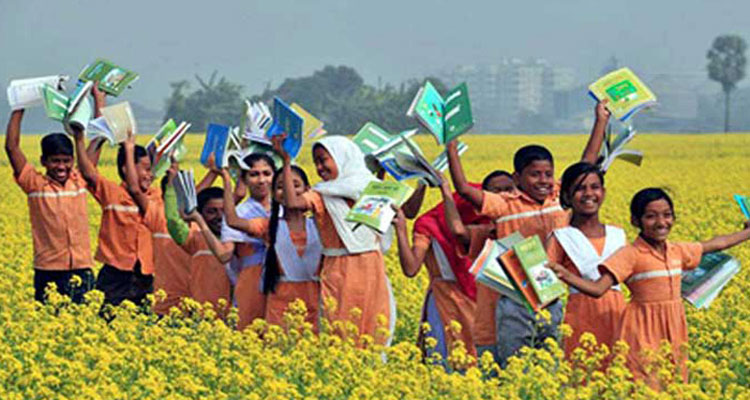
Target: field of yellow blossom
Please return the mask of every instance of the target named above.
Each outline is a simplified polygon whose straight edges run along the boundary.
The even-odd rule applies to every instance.
[[[449,365],[462,372],[446,372],[442,366],[422,362],[420,351],[414,345],[419,326],[420,309],[427,281],[424,272],[412,280],[402,276],[394,248],[385,258],[398,305],[398,319],[393,347],[382,349],[363,337],[358,345],[327,333],[333,329],[325,323],[317,337],[302,322],[303,309],[288,314],[288,330],[257,323],[241,333],[199,311],[187,316],[176,313],[160,320],[124,305],[110,324],[97,316],[102,296],[97,291],[89,295],[89,304],[77,307],[54,295],[44,308],[32,302],[32,249],[28,213],[24,193],[14,184],[7,157],[0,158],[0,238],[0,399],[372,399],[492,399],[602,399],[659,398],[693,399],[750,398],[750,243],[729,251],[743,263],[743,269],[708,310],[699,311],[687,306],[690,341],[690,383],[675,383],[668,362],[657,356],[653,372],[663,383],[662,394],[631,381],[620,355],[607,372],[598,372],[596,362],[607,353],[590,340],[571,362],[562,360],[559,348],[552,343],[550,351],[526,351],[501,372],[485,358],[474,365],[459,345],[449,357]],[[630,239],[636,234],[629,224],[628,205],[633,192],[650,185],[667,188],[676,202],[677,221],[670,237],[674,240],[699,240],[740,228],[743,220],[731,194],[750,192],[750,135],[682,135],[640,134],[630,146],[645,151],[644,165],[639,168],[617,160],[607,176],[607,198],[602,213],[604,221],[626,227]],[[535,142],[548,146],[556,157],[557,176],[579,157],[587,136],[474,136],[464,138],[471,148],[462,158],[470,180],[479,181],[490,169],[510,169],[513,152],[522,145]],[[184,164],[201,175],[198,159],[203,136],[188,136],[190,155]],[[25,135],[21,142],[28,159],[38,166],[40,136]],[[115,180],[114,149],[105,147],[100,166],[101,173]],[[92,249],[95,245],[100,213],[99,206],[89,198]],[[419,141],[429,158],[440,152],[432,139],[420,136]],[[300,162],[317,182],[308,146],[302,152]],[[439,192],[428,192],[423,211],[438,203]],[[621,355],[624,348],[614,349]]]

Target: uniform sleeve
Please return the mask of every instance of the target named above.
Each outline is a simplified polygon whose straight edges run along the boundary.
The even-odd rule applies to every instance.
[[[143,217],[143,224],[152,232],[162,232],[162,230],[166,224],[164,213],[164,208],[162,202],[152,198],[149,200],[149,204],[146,212]]]
[[[99,174],[97,174],[96,181],[96,185],[93,190],[89,189],[92,195],[100,205],[105,206],[115,197],[115,193],[120,189],[120,186],[113,182],[105,178]]]
[[[703,253],[703,248],[700,242],[682,242],[675,245],[680,249],[682,256],[682,270],[688,270],[695,269],[700,263],[701,258]]]
[[[627,280],[633,273],[636,262],[636,254],[637,250],[630,246],[627,246],[617,251],[599,266],[600,270],[608,271],[614,276],[618,283],[621,283]]]
[[[254,218],[248,220],[248,234],[254,237],[264,239],[267,243],[269,238],[268,239],[269,226],[270,218]]]
[[[485,191],[483,193],[483,201],[481,209],[481,214],[494,220],[502,216],[509,214],[508,204],[503,195]]]
[[[27,194],[36,190],[40,187],[40,181],[44,179],[42,175],[37,171],[34,168],[30,162],[26,162],[19,175],[14,178],[16,182],[21,188]]]
[[[179,214],[175,191],[173,186],[168,185],[164,195],[164,211],[166,219],[167,227],[168,232],[175,242],[182,246],[187,242],[190,232],[190,228],[186,222],[182,220]],[[188,251],[191,255],[193,252]]]
[[[199,251],[201,247],[201,243],[204,239],[201,232],[199,227],[195,223],[189,226],[183,221],[186,230],[184,234],[185,236],[185,241],[181,245],[173,235],[174,240],[180,244],[184,251],[189,254],[192,255]]]
[[[305,200],[306,208],[312,210],[314,214],[318,217],[325,212],[325,207],[322,195],[314,190],[308,190],[300,196]]]
[[[557,239],[554,235],[550,235],[547,241],[545,246],[547,254],[548,260],[558,264],[562,264],[566,254],[564,250]]]

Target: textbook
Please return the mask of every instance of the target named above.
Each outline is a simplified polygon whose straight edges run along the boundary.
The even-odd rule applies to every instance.
[[[442,176],[424,157],[420,149],[412,142],[402,137],[403,145],[393,151],[393,157],[385,160],[381,163],[384,169],[394,177],[398,181],[415,177],[423,179],[429,186],[434,187],[440,186],[442,182]]]
[[[443,172],[449,167],[447,151],[445,149],[433,160],[432,165],[434,169],[438,171]],[[468,150],[468,145],[462,142],[458,142],[457,147],[457,152],[459,156],[463,155],[464,151]]]
[[[613,139],[610,125],[607,130],[605,138],[600,151],[600,157],[598,163],[602,171],[606,172],[614,161],[618,158],[631,163],[640,167],[643,159],[643,153],[637,150],[627,149],[624,147],[632,140],[636,133],[635,129],[629,125],[625,125],[619,134],[617,134]]]
[[[547,260],[547,254],[537,234],[523,240],[513,245],[513,250],[523,269],[542,307],[545,306],[566,293],[566,287],[558,278],[554,272],[546,266]]]
[[[468,90],[466,83],[462,83],[448,92],[445,100],[430,82],[426,81],[424,85],[419,89],[408,110],[406,116],[415,117],[428,131],[434,135],[440,145],[447,143],[469,130],[474,124]]]
[[[523,296],[515,287],[504,271],[498,260],[500,256],[512,248],[512,245],[524,239],[519,233],[516,232],[511,235],[500,240],[494,240],[488,239],[472,265],[469,271],[475,278],[476,282],[484,285],[496,291],[522,305],[528,305]]]
[[[360,197],[351,208],[345,219],[347,221],[365,225],[381,233],[385,233],[392,221],[396,213],[392,207],[393,206],[399,207],[410,197],[414,190],[409,186],[398,182],[388,181],[384,182],[378,181],[371,181],[365,188]]]
[[[523,304],[532,312],[538,312],[544,307],[540,302],[523,269],[512,247],[509,250],[499,256],[498,260],[506,275],[510,280],[516,290],[522,295],[524,300]]]
[[[57,121],[64,122],[67,120],[69,124],[79,130],[85,130],[91,118],[93,112],[93,108],[90,101],[87,96],[91,89],[92,84],[88,83],[83,85],[79,85],[74,93],[69,97],[48,84],[43,84],[42,89],[43,102],[45,109],[46,115],[50,118]]]
[[[213,123],[210,123],[207,128],[206,136],[201,154],[200,161],[203,165],[208,167],[208,160],[211,154],[214,153],[214,160],[217,168],[221,169],[230,164],[228,163],[230,156],[241,149],[239,134],[239,129]]]
[[[682,297],[694,306],[698,308],[708,308],[712,302],[726,285],[740,270],[740,265],[737,259],[725,253],[717,252],[704,254],[698,267],[692,270],[684,272],[682,276],[681,289]]]
[[[138,79],[139,75],[136,73],[118,66],[107,60],[100,58],[85,66],[79,75],[78,79],[83,82],[94,81],[99,81],[99,89],[106,93],[115,97],[119,96],[127,87]]]
[[[241,120],[240,131],[244,138],[250,141],[263,143],[270,146],[271,142],[266,136],[266,132],[272,123],[272,116],[270,111],[263,101],[255,103],[245,100],[244,116]]]
[[[295,159],[301,149],[303,138],[303,120],[301,116],[288,105],[279,98],[275,96],[274,100],[273,117],[273,121],[265,135],[269,138],[285,133],[287,135],[282,145],[284,149],[289,155],[291,159]]]
[[[178,205],[181,211],[186,215],[187,215],[197,208],[197,197],[194,176],[193,169],[189,170],[179,170],[173,181],[173,185],[175,189]]]
[[[264,143],[252,142],[247,143],[243,149],[234,151],[230,151],[229,158],[229,167],[238,168],[244,170],[248,170],[251,168],[245,164],[244,159],[251,154],[264,154],[270,157],[274,163],[274,169],[281,168],[283,165],[283,159],[276,153],[271,145],[265,145]]]
[[[7,99],[10,106],[11,110],[15,110],[28,108],[44,104],[44,96],[41,88],[46,84],[55,89],[61,91],[65,90],[63,83],[70,78],[64,75],[53,75],[43,77],[12,80],[7,88]]]
[[[656,97],[646,85],[628,68],[621,68],[602,77],[589,86],[589,93],[596,101],[608,100],[606,107],[612,114],[616,118],[621,121],[626,121],[636,113],[657,103]]]
[[[187,152],[183,139],[191,125],[184,121],[177,126],[173,119],[169,119],[159,130],[149,142],[145,148],[150,157],[152,164],[152,172],[155,178],[160,178],[166,173],[173,159],[178,162],[182,160]]]
[[[296,103],[292,103],[291,107],[303,120],[303,133],[304,137],[309,138],[315,138],[323,135],[327,133],[323,127],[324,123]]]
[[[407,139],[416,134],[416,130],[405,131],[400,134],[392,134],[387,131],[376,124],[368,121],[355,135],[352,139],[353,141],[365,155],[365,159],[368,169],[374,173],[379,170],[383,161],[388,158],[392,157],[394,150],[398,148],[404,149],[404,145],[402,137]]]
[[[87,136],[90,140],[99,137],[103,137],[109,142],[111,146],[124,142],[127,138],[129,132],[135,135],[137,130],[136,123],[129,103],[126,101],[110,106],[101,109],[102,117],[91,120],[88,126]]]
[[[734,194],[734,198],[737,202],[740,208],[746,219],[750,220],[750,200],[747,196],[743,196],[738,194]]]

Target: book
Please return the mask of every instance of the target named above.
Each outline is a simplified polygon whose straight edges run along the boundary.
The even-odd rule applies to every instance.
[[[85,130],[90,120],[93,113],[93,108],[91,102],[87,97],[90,92],[92,85],[90,83],[78,86],[71,97],[49,85],[45,83],[42,87],[43,102],[46,114],[51,119],[62,122],[68,121],[71,126],[78,130]]]
[[[172,159],[178,162],[181,161],[187,152],[183,139],[191,125],[186,122],[182,122],[178,125],[170,118],[159,130],[149,142],[145,148],[150,157],[152,164],[151,170],[154,177],[158,179],[164,175],[170,166]]]
[[[415,177],[425,180],[429,186],[434,187],[440,186],[442,182],[442,176],[424,157],[420,149],[412,142],[402,137],[402,143],[401,147],[394,149],[392,157],[382,161],[382,167],[398,181]]]
[[[409,130],[396,134],[392,134],[387,131],[376,124],[368,121],[357,133],[352,139],[362,151],[365,156],[365,161],[368,168],[374,173],[380,169],[384,161],[393,157],[394,151],[399,150],[408,151],[403,140],[408,140],[417,133],[417,130]],[[413,140],[411,143],[416,146]]]
[[[292,103],[291,107],[303,120],[303,136],[307,138],[315,138],[323,135],[327,133],[325,129],[323,129],[324,123],[296,103]]]
[[[522,305],[528,305],[523,296],[515,287],[504,271],[498,260],[499,256],[511,249],[513,244],[524,239],[519,233],[515,232],[514,234],[500,240],[487,239],[483,248],[477,256],[469,271],[474,276],[476,281],[496,291]]]
[[[269,138],[286,133],[286,138],[282,144],[283,148],[289,155],[291,159],[295,159],[301,148],[303,139],[302,135],[303,129],[303,120],[301,116],[288,105],[279,98],[275,96],[274,100],[273,117],[273,121],[265,135]]]
[[[603,172],[607,171],[616,159],[620,159],[631,163],[637,166],[641,165],[643,158],[643,154],[641,151],[624,148],[634,138],[636,131],[632,126],[625,124],[619,134],[613,136],[611,130],[611,124],[607,129],[605,136],[600,152],[599,158],[597,162]]]
[[[89,136],[91,138],[98,136],[103,136],[109,141],[111,145],[122,143],[128,138],[129,133],[135,135],[137,131],[137,125],[130,105],[128,101],[105,107],[101,109],[102,117],[93,120],[89,127],[94,128]]]
[[[230,145],[230,127],[223,125],[213,123],[209,123],[207,129],[203,147],[200,159],[201,164],[208,167],[208,161],[211,154],[214,154],[214,161],[217,168],[223,168]]]
[[[704,254],[698,267],[692,270],[684,272],[682,276],[681,289],[682,297],[697,308],[708,308],[713,301],[727,284],[740,270],[740,265],[737,259],[725,253],[716,252]]]
[[[622,68],[607,74],[596,81],[589,86],[589,93],[595,100],[599,101],[608,100],[606,107],[612,114],[616,118],[621,121],[625,121],[640,111],[653,106],[657,103],[656,97],[648,87],[628,68]]]
[[[419,89],[408,110],[406,115],[414,118],[436,137],[438,144],[443,145],[468,131],[474,123],[468,91],[467,83],[462,83],[449,91],[444,99],[430,82],[426,81],[424,85]]]
[[[115,97],[119,96],[123,91],[139,78],[138,74],[132,71],[123,68],[103,58],[99,58],[84,67],[78,77],[81,82],[98,81],[98,85],[99,89],[106,93]]]
[[[537,234],[523,240],[513,245],[513,250],[521,265],[542,307],[545,306],[566,293],[566,288],[553,271],[546,266],[547,260],[547,255],[543,245]]]
[[[443,172],[449,167],[448,161],[448,157],[447,152],[448,151],[444,150],[433,160],[432,165],[434,169],[438,171]],[[461,156],[467,150],[469,146],[462,142],[457,142],[457,153]]]
[[[193,169],[189,170],[180,170],[174,178],[173,180],[173,184],[176,194],[178,206],[185,215],[192,213],[197,207],[197,197],[194,176]]]
[[[280,168],[283,164],[283,160],[274,150],[271,145],[266,145],[262,143],[254,142],[250,142],[245,145],[245,147],[239,150],[230,150],[228,157],[228,167],[244,170],[249,170],[250,168],[244,161],[245,158],[251,154],[264,154],[268,156],[273,160],[275,169]]]
[[[351,208],[345,219],[347,221],[365,225],[383,234],[387,230],[396,214],[392,206],[400,207],[409,197],[413,193],[413,189],[409,186],[398,182],[389,181],[385,182],[377,181],[371,181],[365,188],[360,197]]]
[[[750,199],[746,196],[741,195],[737,194],[734,194],[734,198],[735,200],[738,204],[741,210],[745,217],[745,218],[750,220]]]
[[[11,110],[25,109],[44,104],[43,100],[44,96],[42,92],[42,88],[45,84],[59,91],[65,91],[64,82],[70,78],[64,75],[54,75],[42,77],[11,80],[6,90],[8,103],[10,106]]]
[[[271,113],[267,106],[262,102],[251,102],[245,99],[244,115],[241,120],[240,131],[243,138],[249,141],[264,143],[270,146],[271,142],[266,135],[266,132],[271,125],[273,120]]]
[[[514,249],[511,246],[511,249],[500,255],[498,260],[506,275],[510,280],[515,289],[523,296],[525,306],[532,312],[539,312],[543,307],[538,298],[519,260],[516,256]]]

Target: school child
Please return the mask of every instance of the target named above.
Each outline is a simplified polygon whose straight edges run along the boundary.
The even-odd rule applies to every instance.
[[[231,203],[227,208],[226,222],[229,226],[247,233],[254,237],[263,239],[267,244],[266,258],[264,262],[262,287],[266,297],[265,319],[269,324],[283,325],[283,316],[291,302],[299,298],[305,302],[308,312],[305,320],[317,331],[320,286],[318,272],[322,255],[322,247],[315,221],[306,215],[305,211],[297,209],[284,209],[282,218],[280,214],[284,194],[283,190],[282,171],[278,170],[274,175],[272,183],[274,190],[270,218],[261,218],[247,219],[239,218]],[[291,166],[292,181],[297,195],[301,195],[309,189],[309,181],[304,171],[296,166]]]
[[[726,249],[750,239],[750,221],[746,221],[744,229],[735,233],[716,237],[704,242],[672,242],[667,239],[676,217],[672,200],[662,189],[648,188],[640,191],[633,197],[630,207],[631,222],[639,231],[639,236],[633,243],[622,248],[598,266],[601,277],[595,281],[582,278],[560,264],[549,264],[562,280],[581,292],[590,296],[599,297],[610,291],[613,285],[623,282],[631,292],[631,299],[625,308],[618,339],[627,342],[631,348],[627,358],[627,364],[636,379],[645,379],[649,385],[657,387],[655,374],[646,374],[647,361],[643,354],[644,350],[657,351],[663,339],[671,343],[674,357],[681,372],[683,380],[687,382],[686,353],[682,347],[689,341],[684,307],[681,297],[681,271],[697,268],[703,254]]]
[[[454,141],[447,145],[451,177],[457,192],[479,209],[481,214],[494,220],[496,238],[503,238],[517,231],[525,237],[536,235],[543,239],[554,229],[569,224],[569,214],[561,208],[559,201],[559,184],[555,182],[553,157],[546,148],[536,145],[524,146],[515,153],[513,163],[514,167],[513,180],[517,188],[511,192],[497,194],[480,190],[469,185],[464,175],[456,145]],[[562,305],[559,300],[547,306],[551,317],[550,321],[538,321],[525,307],[480,284],[477,290],[477,305],[475,321],[474,338],[480,358],[483,351],[494,349],[493,355],[502,368],[507,365],[507,359],[524,346],[542,346],[545,338],[557,338],[557,329],[562,317]],[[596,121],[582,157],[582,161],[594,162],[604,138],[608,115],[603,103],[598,103],[596,110]]]
[[[85,148],[83,131],[74,130],[79,168],[89,190],[102,208],[102,216],[99,234],[99,244],[95,259],[103,263],[96,281],[96,288],[105,294],[104,304],[117,305],[127,299],[138,305],[142,304],[148,294],[153,291],[153,248],[151,232],[143,223],[143,217],[147,212],[150,203],[158,198],[158,191],[152,190],[150,186],[152,180],[150,159],[145,149],[135,144],[135,138],[132,134],[118,151],[117,158],[118,174],[123,183],[118,184],[107,179],[100,175],[86,153]]]
[[[233,302],[237,306],[239,315],[238,329],[243,329],[255,319],[265,317],[265,296],[261,290],[261,278],[262,266],[265,259],[266,246],[264,241],[232,228],[223,220],[221,231],[221,242],[211,240],[207,241],[209,248],[221,263],[228,264],[227,274],[234,288],[234,297]],[[265,154],[250,154],[243,161],[250,169],[241,172],[241,179],[250,192],[250,196],[242,203],[236,207],[236,213],[241,219],[269,218],[271,186],[275,168],[273,160]],[[230,175],[221,173],[225,188],[229,183]],[[224,214],[228,204],[233,203],[224,201]]]
[[[555,229],[547,240],[546,247],[549,261],[563,266],[572,273],[585,279],[596,281],[600,276],[597,266],[620,248],[627,244],[624,230],[615,226],[602,224],[599,218],[599,210],[605,198],[604,173],[595,165],[583,162],[579,162],[568,167],[563,174],[560,192],[560,204],[565,209],[573,209],[569,226]],[[579,338],[585,331],[594,334],[598,344],[605,344],[611,350],[619,330],[620,322],[625,305],[624,297],[618,284],[600,298],[592,298],[571,287],[566,307],[564,320],[572,329],[572,335],[564,340],[565,357],[570,357],[573,350],[579,346]],[[606,362],[601,368],[606,369]]]
[[[324,308],[322,312],[332,321],[348,321],[354,323],[360,334],[372,336],[379,343],[390,344],[395,323],[395,303],[389,281],[386,276],[381,244],[384,237],[365,227],[353,230],[353,225],[344,219],[350,208],[369,182],[377,180],[366,167],[363,154],[351,140],[342,136],[327,136],[313,144],[313,158],[318,174],[323,181],[313,186],[312,190],[299,195],[294,189],[294,182],[288,155],[283,150],[279,140],[274,141],[275,147],[284,160],[283,180],[284,184],[285,209],[313,210],[323,248],[323,264],[321,270],[321,294],[323,305],[329,299],[335,300],[337,307],[332,313]],[[390,329],[390,334],[385,335],[379,334],[378,328]],[[379,326],[378,319],[386,324]],[[360,313],[352,312],[356,308]]]
[[[55,283],[58,293],[70,296],[73,302],[82,303],[84,296],[94,285],[93,261],[91,257],[88,215],[86,199],[86,184],[79,170],[74,167],[74,144],[65,133],[52,133],[42,137],[40,162],[45,169],[45,174],[38,172],[26,158],[20,146],[21,124],[25,110],[19,109],[12,112],[6,129],[5,150],[13,170],[14,179],[27,196],[33,244],[33,257],[35,301],[45,302],[45,290],[50,283]],[[95,111],[103,106],[105,94],[97,89],[94,93]],[[93,159],[98,159],[99,143],[93,143],[87,151]],[[80,284],[70,284],[73,277],[80,277]]]

